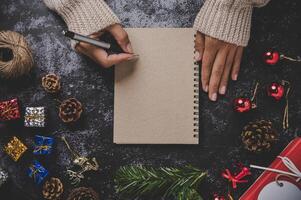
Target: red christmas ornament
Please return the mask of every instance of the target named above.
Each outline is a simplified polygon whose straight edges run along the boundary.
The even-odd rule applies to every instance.
[[[214,200],[225,200],[227,199],[223,196],[219,196],[218,194],[214,194]]]
[[[243,113],[247,112],[256,107],[256,105],[252,103],[252,102],[249,98],[245,98],[239,97],[240,98],[235,98],[234,101],[234,110],[239,113]]]
[[[273,97],[274,99],[278,101],[279,100],[283,98],[285,91],[285,87],[281,84],[274,82],[272,83],[268,86],[267,91],[268,96]]]
[[[265,63],[269,65],[273,65],[277,64],[281,57],[279,52],[272,50],[268,50],[270,51],[265,52],[263,56],[264,60]]]
[[[213,197],[215,198],[212,200],[234,200],[234,199],[230,193],[229,192],[227,196],[223,196],[219,195],[216,193],[216,195],[215,193]]]
[[[257,107],[256,104],[256,98],[257,92],[259,85],[259,83],[257,82],[253,92],[252,98],[245,98],[243,97],[235,98],[233,103],[234,105],[234,111],[238,112],[239,113],[244,113],[249,111]]]
[[[271,65],[276,65],[279,61],[280,60],[286,60],[294,62],[301,62],[301,58],[300,57],[294,58],[281,54],[277,51],[273,50],[270,50],[266,51],[263,55],[263,59],[266,64]]]

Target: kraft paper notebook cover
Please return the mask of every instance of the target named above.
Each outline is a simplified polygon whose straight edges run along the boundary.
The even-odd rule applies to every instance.
[[[198,66],[194,64],[194,30],[189,28],[131,28],[127,30],[135,53],[139,55],[139,59],[135,62],[127,62],[115,66],[115,85],[114,108],[114,143],[121,144],[198,144],[198,94],[199,86],[198,82],[199,70]]]

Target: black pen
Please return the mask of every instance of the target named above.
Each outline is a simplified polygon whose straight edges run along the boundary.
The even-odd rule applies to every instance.
[[[111,44],[94,39],[93,39],[89,37],[85,36],[69,31],[63,31],[63,34],[67,37],[74,40],[81,42],[84,42],[101,48],[105,49],[109,49],[111,48]]]

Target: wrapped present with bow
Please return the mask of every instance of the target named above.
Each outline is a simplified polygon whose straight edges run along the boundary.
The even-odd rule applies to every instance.
[[[51,152],[53,147],[54,141],[54,139],[50,137],[48,137],[36,135],[35,138],[33,154],[38,155],[49,155]]]
[[[19,101],[15,98],[8,101],[0,102],[0,121],[8,121],[18,119],[20,118],[20,110],[18,102]]]
[[[264,171],[248,190],[241,196],[239,200],[248,200],[252,199],[261,200],[301,200],[301,158],[300,154],[301,150],[301,138],[296,138],[279,154],[269,167],[260,166],[256,165],[250,165],[251,168]]]
[[[7,145],[4,148],[4,150],[15,162],[19,160],[19,159],[24,153],[27,149],[27,148],[17,137],[13,137],[13,139],[9,141]]]
[[[28,176],[32,178],[33,178],[34,182],[39,185],[39,184],[43,182],[44,180],[48,175],[48,170],[43,167],[38,161],[34,161],[32,165],[28,168]]]
[[[27,127],[45,127],[45,118],[46,120],[45,113],[45,108],[43,107],[26,107],[25,112],[25,117],[24,126]]]

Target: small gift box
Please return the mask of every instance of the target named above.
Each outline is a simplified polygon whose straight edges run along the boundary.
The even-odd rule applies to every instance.
[[[15,161],[18,161],[19,159],[27,149],[27,148],[17,137],[13,137],[13,139],[6,145],[4,149],[7,154]]]
[[[25,114],[25,119],[24,126],[27,127],[45,127],[45,108],[43,107],[26,107]]]
[[[19,108],[18,101],[17,99],[12,99],[12,100],[1,102],[0,103],[0,121],[7,121],[17,119],[21,118],[20,117],[20,112]]]
[[[1,168],[0,169],[0,189],[1,187],[1,186],[5,184],[7,181],[8,177],[8,173],[4,170]]]
[[[44,179],[48,176],[48,170],[43,167],[38,161],[34,161],[32,165],[28,168],[28,176],[32,178],[33,178],[34,182],[37,184],[38,184],[42,183]]]
[[[49,155],[51,153],[53,144],[54,144],[54,139],[50,137],[48,137],[36,135],[35,137],[35,141],[33,154],[38,155]]]

